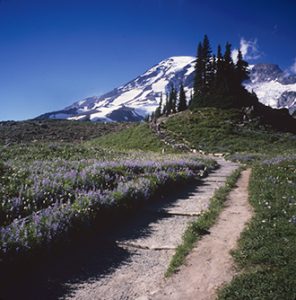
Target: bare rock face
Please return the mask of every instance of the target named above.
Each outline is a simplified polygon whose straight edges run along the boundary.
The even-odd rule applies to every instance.
[[[256,64],[252,69],[250,74],[250,78],[252,82],[263,82],[268,81],[277,80],[282,77],[283,73],[283,72],[278,65],[274,64]]]

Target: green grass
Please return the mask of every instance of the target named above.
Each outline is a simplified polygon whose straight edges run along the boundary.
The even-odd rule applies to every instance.
[[[137,151],[139,156],[149,156],[148,152],[161,153],[164,148],[165,153],[176,153],[170,146],[165,145],[152,131],[147,124],[132,124],[119,126],[115,126],[111,124],[102,124],[96,128],[101,131],[95,134],[101,137],[86,141],[77,141],[74,134],[72,142],[55,140],[55,141],[40,141],[26,141],[22,143],[15,142],[4,146],[0,144],[1,159],[4,161],[9,160],[20,160],[24,161],[64,159],[70,160],[91,159],[107,160],[123,158],[129,156],[135,156]],[[80,122],[85,125],[75,124],[71,127],[80,131],[80,135],[85,135],[93,125]],[[62,127],[63,121],[59,122],[52,122],[51,126]],[[70,135],[71,129],[65,129],[64,137]],[[66,121],[66,126],[72,126]],[[24,125],[18,124],[14,126],[22,126]],[[33,137],[27,136],[28,139]],[[112,126],[108,129],[108,125]]]
[[[88,140],[105,135],[111,132],[116,132],[134,125],[130,123],[101,123],[87,122],[63,120],[29,120],[27,121],[18,121],[20,122],[10,121],[0,122],[0,145],[3,144],[3,145],[19,143],[27,143],[39,141],[46,142],[80,142],[86,140]]]
[[[266,153],[293,152],[296,148],[296,140],[295,135],[275,131],[260,125],[256,119],[247,124],[242,124],[242,114],[239,110],[233,109],[201,108],[194,111],[185,111],[169,118],[164,125],[168,131],[178,135],[191,143],[194,148],[209,152],[220,152],[224,153],[247,152]]]
[[[138,124],[132,127],[117,133],[113,133],[106,135],[94,140],[89,143],[91,145],[97,145],[101,147],[114,149],[119,150],[137,150],[148,151],[161,152],[164,148],[165,152],[173,152],[172,148],[164,144],[152,131],[146,123],[144,124]]]
[[[30,143],[22,144],[14,144],[7,146],[0,146],[0,159],[4,161],[11,160],[27,161],[42,160],[46,160],[63,159],[70,160],[93,159],[107,160],[116,157],[123,157],[125,153],[117,151],[110,149],[104,149],[97,146],[90,146],[83,143],[47,142],[38,142],[34,143]]]
[[[178,269],[184,262],[186,257],[190,252],[193,248],[198,240],[205,234],[216,221],[219,215],[223,208],[228,195],[235,185],[238,179],[243,168],[241,167],[233,172],[227,179],[225,185],[217,190],[214,195],[210,200],[210,204],[208,210],[204,213],[194,222],[189,225],[184,234],[182,239],[182,243],[177,247],[176,252],[173,257],[166,272],[165,276],[168,277],[175,273]]]
[[[296,294],[296,179],[296,172],[295,170],[296,162],[295,158],[284,162],[257,165],[253,169],[249,185],[250,201],[254,209],[255,214],[249,225],[241,236],[238,249],[233,254],[238,267],[241,271],[239,275],[234,278],[231,283],[220,291],[219,299],[258,299],[262,300],[269,299],[275,299],[296,300]]]

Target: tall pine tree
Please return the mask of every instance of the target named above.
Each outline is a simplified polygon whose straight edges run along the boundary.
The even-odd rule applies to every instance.
[[[227,42],[225,47],[225,51],[223,59],[222,69],[223,77],[222,77],[224,85],[224,92],[228,93],[227,94],[231,93],[232,87],[233,89],[233,85],[235,78],[235,70],[234,65],[231,54],[231,44],[228,42]]]
[[[163,103],[162,93],[161,93],[159,105],[156,109],[155,112],[155,118],[158,119],[162,114],[162,101]]]
[[[174,85],[172,85],[170,94],[169,99],[170,104],[171,108],[171,112],[169,113],[176,113],[177,111],[177,92]]]
[[[239,50],[237,58],[237,62],[235,68],[237,82],[240,87],[242,83],[242,82],[249,79],[248,63],[244,60],[242,55],[241,50]]]
[[[179,112],[186,110],[187,108],[186,94],[185,93],[183,84],[181,84],[179,94],[178,111]]]
[[[211,85],[211,80],[213,77],[213,72],[211,58],[211,54],[212,52],[209,40],[207,35],[205,35],[203,40],[202,49],[202,58],[203,62],[202,73],[203,71],[202,78],[203,82],[202,87],[202,91],[203,93],[207,93],[210,89]]]
[[[203,72],[204,67],[203,62],[203,48],[201,43],[198,44],[198,45],[196,61],[195,68],[194,88],[194,97],[197,97],[202,94],[203,84]]]
[[[166,93],[166,101],[163,109],[163,113],[166,117],[167,116],[170,114],[171,108],[170,104],[169,97],[168,93]]]
[[[216,72],[216,81],[215,88],[218,89],[221,87],[222,76],[223,70],[223,57],[221,47],[222,46],[218,45],[217,51],[217,55]]]

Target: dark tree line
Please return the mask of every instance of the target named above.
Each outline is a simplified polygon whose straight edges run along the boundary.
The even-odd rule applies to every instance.
[[[226,42],[224,54],[219,44],[216,52],[218,53],[213,54],[208,36],[205,34],[203,41],[198,44],[195,68],[194,91],[194,96],[190,107],[203,106],[232,107],[240,107],[251,104],[254,100],[250,94],[243,87],[242,83],[249,78],[248,63],[243,58],[241,51],[239,49],[236,63],[235,64],[232,58],[232,53],[231,44]]]
[[[177,90],[173,84],[172,84],[170,88],[170,90],[166,95],[166,99],[165,103],[163,100],[163,96],[161,93],[161,96],[159,104],[155,111],[151,116],[152,119],[156,119],[163,115],[167,116],[171,114],[183,111],[187,109],[188,107],[186,96],[186,95],[183,84],[180,85],[179,91],[177,91]]]

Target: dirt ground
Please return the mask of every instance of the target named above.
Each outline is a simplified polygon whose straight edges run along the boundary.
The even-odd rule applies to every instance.
[[[164,274],[174,253],[177,246],[181,243],[183,234],[189,222],[193,220],[208,207],[209,201],[216,189],[224,185],[227,177],[237,168],[237,164],[219,158],[220,167],[196,185],[189,186],[184,190],[176,192],[168,197],[160,199],[131,217],[119,226],[106,231],[95,233],[61,252],[58,252],[54,258],[43,261],[41,265],[34,266],[20,274],[14,274],[13,279],[6,279],[7,283],[0,285],[0,300],[12,299],[49,300],[53,299],[114,300],[135,299],[139,300],[158,299],[214,299],[217,286],[229,281],[235,273],[232,260],[229,251],[235,247],[238,238],[246,223],[251,216],[251,210],[247,201],[247,187],[250,170],[244,171],[238,183],[238,187],[234,189],[216,225],[211,229],[211,233],[203,238],[188,257],[186,266],[181,267],[180,271],[168,280],[164,280]]]
[[[236,247],[238,238],[252,215],[252,210],[248,202],[248,183],[251,170],[249,169],[242,172],[242,177],[237,181],[237,186],[230,194],[226,203],[226,207],[220,215],[217,223],[210,229],[210,235],[205,236],[197,245],[186,261],[186,265],[181,267],[180,271],[167,281],[162,282],[160,289],[156,292],[150,294],[147,299],[163,300],[168,299],[172,300],[183,299],[208,300],[216,298],[217,289],[226,283],[230,282],[233,277],[236,273],[232,257],[229,252]]]
[[[154,215],[155,219],[149,221],[145,227],[145,232],[140,233],[139,220],[135,220],[131,223],[129,228],[122,228],[123,234],[118,231],[114,237],[110,237],[120,247],[129,253],[129,258],[112,271],[96,280],[75,284],[70,284],[72,292],[66,299],[115,299],[166,299],[198,299],[194,290],[190,291],[187,287],[193,284],[193,274],[200,273],[199,268],[194,267],[196,263],[204,266],[204,272],[208,271],[208,259],[212,260],[213,264],[219,262],[216,269],[211,270],[210,275],[224,277],[217,270],[226,268],[228,261],[221,260],[228,252],[237,239],[232,236],[229,242],[227,230],[211,234],[212,237],[226,234],[219,243],[219,249],[215,243],[204,246],[206,253],[211,252],[213,257],[200,256],[198,261],[189,259],[188,264],[172,281],[164,282],[164,275],[175,249],[181,242],[183,234],[189,222],[193,221],[202,211],[207,209],[210,200],[216,189],[224,185],[226,179],[239,165],[220,159],[221,168],[214,172],[204,179],[202,184],[197,186],[191,193],[184,197],[178,197],[176,201],[170,203],[165,207],[149,207],[148,215]],[[230,202],[231,210],[230,216],[234,216],[242,222],[241,216],[233,213],[234,207],[239,204]],[[242,190],[238,198],[242,196],[246,199],[245,190]],[[244,228],[234,225],[235,229],[239,232]],[[183,289],[184,285],[183,280],[186,284],[186,291]],[[225,226],[232,227],[226,221]],[[247,179],[243,175],[243,183]],[[138,217],[143,220],[144,215]],[[214,280],[209,284],[216,284]],[[222,218],[229,219],[228,215]],[[238,212],[242,209],[237,207]],[[207,283],[203,280],[202,285]]]

